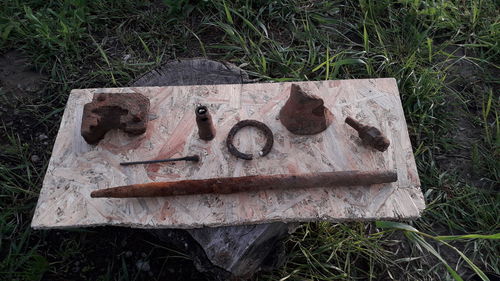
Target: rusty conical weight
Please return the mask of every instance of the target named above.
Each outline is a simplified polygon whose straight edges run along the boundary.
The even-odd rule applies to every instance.
[[[292,84],[289,98],[281,110],[279,115],[281,123],[291,132],[298,135],[311,135],[319,133],[328,128],[333,119],[333,115],[324,105],[324,100],[315,95],[302,90],[298,84]]]

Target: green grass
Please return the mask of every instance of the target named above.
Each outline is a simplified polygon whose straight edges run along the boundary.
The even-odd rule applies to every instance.
[[[35,135],[43,132],[53,142],[68,93],[73,88],[124,86],[141,74],[171,59],[200,56],[231,62],[242,67],[254,78],[264,81],[281,81],[395,77],[398,83],[427,206],[422,218],[408,224],[420,231],[386,223],[304,223],[287,242],[288,260],[279,270],[259,276],[258,280],[324,280],[345,279],[446,280],[461,275],[464,279],[475,270],[500,273],[498,258],[500,247],[497,236],[473,236],[450,240],[435,238],[445,235],[492,235],[500,232],[499,181],[500,129],[498,105],[500,42],[499,5],[494,1],[478,0],[458,1],[405,0],[323,1],[224,1],[220,0],[147,2],[143,1],[65,1],[61,3],[36,0],[22,2],[6,0],[0,8],[0,53],[14,49],[21,50],[37,70],[47,75],[48,80],[42,94],[13,98],[0,90],[2,105],[6,110],[0,121],[0,185],[0,275],[19,280],[36,280],[44,276],[67,278],[72,275],[66,264],[74,262],[78,254],[94,251],[78,242],[84,234],[76,233],[61,241],[68,247],[58,249],[49,243],[46,232],[30,231],[29,224],[50,153],[50,146],[40,146]],[[141,278],[136,272],[116,262],[99,276],[104,280],[127,280]],[[13,113],[20,125],[29,124],[34,133],[21,131],[9,124]],[[37,163],[30,159],[35,154],[41,158]],[[86,270],[95,270],[93,263],[89,263]]]

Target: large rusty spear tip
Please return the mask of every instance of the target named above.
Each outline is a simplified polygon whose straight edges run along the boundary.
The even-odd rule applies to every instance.
[[[382,133],[378,128],[372,126],[364,125],[354,119],[348,116],[345,120],[346,123],[357,131],[360,138],[362,139],[363,143],[373,147],[378,150],[382,152],[386,150],[390,146],[390,142]]]
[[[275,189],[307,188],[318,187],[353,186],[363,186],[375,184],[388,183],[397,181],[397,173],[394,171],[370,171],[366,172],[358,171],[337,171],[333,172],[294,174],[267,175],[221,178],[204,179],[200,180],[187,180],[172,182],[157,182],[116,187],[93,191],[90,197],[112,197],[117,198],[140,197],[160,197],[182,195],[207,194],[225,194],[249,191],[255,191]]]

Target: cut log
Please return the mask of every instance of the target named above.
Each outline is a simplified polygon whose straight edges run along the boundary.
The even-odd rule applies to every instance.
[[[289,225],[282,223],[270,223],[266,224],[207,228],[185,230],[175,230],[167,229],[150,231],[166,243],[177,245],[189,253],[199,271],[205,272],[210,279],[219,280],[243,280],[249,278],[262,268],[268,269],[277,266],[282,262],[283,250],[282,242],[289,231]],[[235,66],[205,59],[192,59],[170,62],[158,69],[150,72],[137,79],[129,86],[176,86],[226,84],[238,84],[251,82],[246,72]]]

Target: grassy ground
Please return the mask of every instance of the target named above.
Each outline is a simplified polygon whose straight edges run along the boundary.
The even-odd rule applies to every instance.
[[[257,276],[257,280],[330,280],[339,279],[384,280],[442,280],[466,278],[473,273],[500,273],[499,261],[500,203],[498,189],[500,177],[499,82],[500,34],[499,5],[496,1],[480,0],[426,1],[422,0],[274,1],[171,0],[157,1],[28,1],[4,0],[0,8],[0,54],[8,54],[15,50],[25,56],[36,72],[41,72],[46,81],[33,89],[18,90],[14,87],[25,80],[0,82],[0,101],[0,280],[65,280],[80,279],[103,280],[136,280],[161,278],[168,275],[168,264],[189,264],[184,255],[155,245],[147,234],[131,239],[127,230],[118,234],[87,230],[67,232],[30,230],[29,225],[62,112],[70,89],[75,88],[123,86],[141,74],[171,59],[200,56],[232,62],[262,81],[279,81],[395,77],[398,82],[427,206],[422,218],[408,224],[374,223],[304,223],[287,242],[288,260],[280,269]],[[150,271],[138,271],[135,261],[150,261]],[[8,62],[0,66],[0,78],[5,76]],[[186,273],[176,273],[178,278],[200,278]],[[139,248],[136,243],[150,245]]]

